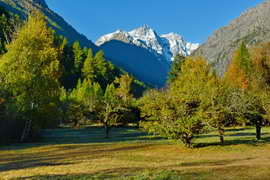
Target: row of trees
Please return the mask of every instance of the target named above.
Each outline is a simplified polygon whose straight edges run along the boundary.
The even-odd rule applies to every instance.
[[[106,137],[108,138],[111,126],[118,125],[125,125],[129,123],[138,123],[140,119],[139,112],[134,98],[131,92],[132,82],[133,84],[133,78],[126,74],[118,78],[116,78],[114,82],[110,84],[108,84],[104,91],[102,87],[96,82],[92,83],[89,79],[85,79],[83,82],[79,81],[77,87],[70,92],[66,92],[65,89],[62,89],[61,98],[60,96],[64,116],[63,123],[73,123],[73,127],[78,127],[86,122],[97,123],[102,124],[105,128]]]
[[[143,128],[149,132],[181,141],[191,148],[193,138],[197,135],[216,128],[219,133],[221,143],[224,142],[225,127],[233,125],[246,124],[246,123],[256,125],[257,139],[261,139],[261,126],[269,119],[270,99],[268,94],[270,85],[270,44],[261,44],[249,49],[243,44],[235,53],[224,77],[219,77],[208,63],[202,57],[187,57],[177,56],[175,60],[170,73],[167,87],[162,90],[149,90],[143,97],[135,99],[144,90],[144,86],[106,60],[103,52],[94,52],[88,48],[82,48],[77,41],[70,45],[65,38],[56,36],[52,30],[48,27],[44,16],[36,11],[20,29],[11,43],[5,42],[4,54],[0,58],[0,142],[5,142],[11,139],[23,141],[28,133],[35,137],[41,128],[56,127],[61,123],[68,123],[78,127],[86,122],[102,124],[105,128],[105,137],[109,136],[110,127],[132,123],[140,123]]]
[[[74,126],[78,126],[83,119],[95,123],[102,123],[106,128],[107,135],[111,126],[120,123],[126,123],[124,119],[138,120],[137,110],[134,105],[133,98],[133,88],[135,87],[137,94],[141,93],[145,87],[142,83],[138,82],[105,59],[103,51],[95,52],[88,48],[81,48],[79,43],[75,42],[70,45],[65,38],[57,36],[54,33],[48,26],[44,16],[38,12],[34,12],[19,30],[11,36],[15,38],[9,43],[5,40],[5,47],[3,55],[0,58],[0,82],[1,86],[0,93],[0,142],[10,142],[10,140],[23,141],[30,135],[35,138],[41,128],[49,128],[56,127],[62,122],[71,122]],[[127,117],[134,114],[133,118]]]
[[[178,56],[173,66],[168,85],[167,89],[161,90],[152,90],[139,100],[143,118],[147,120],[142,123],[142,127],[151,133],[158,134],[170,138],[182,141],[186,146],[191,147],[194,136],[208,131],[215,128],[219,133],[221,143],[224,143],[225,126],[238,125],[245,123],[256,125],[257,140],[261,138],[261,127],[269,118],[269,113],[270,97],[268,93],[270,85],[270,53],[270,43],[262,44],[247,50],[245,43],[236,51],[224,77],[219,77],[208,63],[202,57],[189,57],[185,58]]]

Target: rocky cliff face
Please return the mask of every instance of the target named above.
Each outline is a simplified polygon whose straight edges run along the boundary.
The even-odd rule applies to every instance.
[[[46,3],[45,0],[0,0],[0,5],[5,7],[8,10],[16,14],[19,14],[22,18],[26,18],[29,12],[33,10],[38,10],[44,13],[47,17],[49,25],[55,30],[57,34],[67,37],[70,42],[76,41],[80,42],[82,46],[90,47],[96,51],[99,49],[96,45],[89,40],[83,35],[79,33],[61,17],[50,9],[49,8]]]
[[[192,54],[197,55],[203,56],[208,59],[209,62],[214,65],[217,71],[220,75],[224,74],[229,63],[233,53],[239,46],[241,42],[245,42],[249,46],[257,43],[262,42],[270,41],[270,0],[266,0],[266,1],[253,8],[250,9],[245,12],[238,18],[234,20],[227,26],[223,27],[218,30],[203,44]]]

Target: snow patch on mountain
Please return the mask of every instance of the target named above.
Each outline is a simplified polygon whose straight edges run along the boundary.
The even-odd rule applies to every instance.
[[[199,43],[194,43],[186,42],[183,37],[175,33],[171,33],[162,35],[158,35],[155,30],[148,26],[149,25],[145,25],[129,32],[127,32],[122,30],[118,30],[115,32],[105,35],[101,37],[96,41],[96,45],[100,46],[105,43],[112,40],[118,40],[127,43],[142,47],[157,55],[158,57],[163,56],[165,60],[169,61],[169,62],[173,60],[174,59],[172,58],[178,54],[185,56],[191,55],[190,54],[199,47]]]

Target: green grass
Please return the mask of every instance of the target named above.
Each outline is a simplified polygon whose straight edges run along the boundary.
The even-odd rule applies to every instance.
[[[270,175],[270,128],[263,128],[263,139],[258,142],[255,138],[255,129],[251,127],[247,128],[233,128],[227,129],[225,138],[226,142],[224,145],[219,144],[216,131],[196,138],[194,142],[198,148],[188,149],[181,144],[173,141],[151,136],[134,128],[113,128],[110,139],[104,139],[103,128],[93,127],[75,130],[67,128],[52,130],[47,130],[43,132],[43,138],[40,143],[18,144],[2,147],[0,147],[0,179],[39,179],[44,180],[53,179],[66,180],[107,179],[135,180],[192,179],[269,179]]]

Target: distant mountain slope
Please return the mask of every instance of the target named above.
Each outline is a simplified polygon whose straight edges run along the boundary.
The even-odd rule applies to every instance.
[[[168,72],[170,65],[167,61],[161,61],[157,60],[157,56],[153,54],[146,49],[141,47],[136,46],[131,44],[116,40],[112,40],[103,44],[101,47],[104,51],[106,55],[110,57],[112,62],[116,65],[133,74],[137,78],[142,81],[147,83],[154,87],[161,87],[165,84]]]
[[[203,56],[208,59],[209,62],[214,65],[218,73],[222,75],[225,71],[227,67],[230,62],[231,57],[235,49],[239,46],[241,42],[245,42],[248,46],[252,45],[256,43],[270,41],[270,0],[266,0],[266,1],[260,4],[255,7],[250,9],[245,12],[238,18],[234,20],[227,26],[223,27],[218,30],[203,44],[192,54],[197,55]]]
[[[116,32],[105,35],[99,38],[96,43],[100,48],[104,50],[106,55],[111,58],[112,62],[117,65],[132,73],[141,80],[150,84],[154,86],[161,87],[165,84],[170,66],[174,56],[180,53],[181,55],[187,56],[194,50],[198,47],[198,44],[194,44],[186,42],[180,35],[173,33],[168,34],[164,35],[158,35],[155,30],[146,25],[143,26],[128,32],[121,30],[117,30]]]
[[[80,34],[70,25],[61,17],[50,9],[49,8],[46,3],[45,0],[0,0],[0,6],[3,6],[8,10],[12,12],[20,15],[21,17],[26,18],[29,11],[35,10],[39,10],[45,14],[51,27],[56,31],[56,33],[64,36],[68,38],[70,42],[77,41],[75,40],[79,41],[82,46],[90,47],[96,51],[98,50],[98,47],[84,36],[84,35]]]

